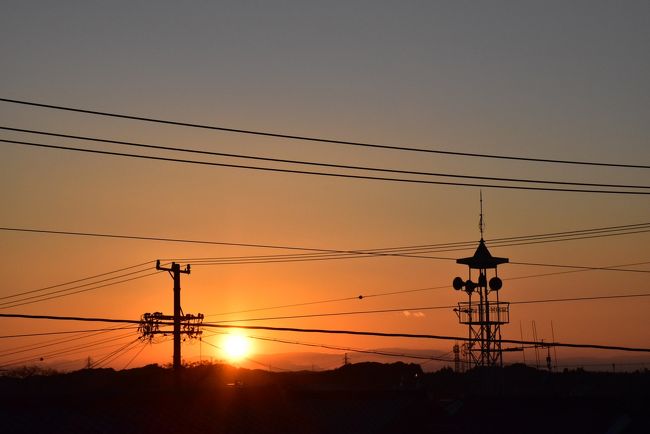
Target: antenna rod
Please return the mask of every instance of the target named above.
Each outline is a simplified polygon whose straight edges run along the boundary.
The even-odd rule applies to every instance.
[[[481,240],[483,240],[484,227],[483,214],[483,205],[482,194],[482,190],[480,190],[480,209],[479,228],[480,230]]]

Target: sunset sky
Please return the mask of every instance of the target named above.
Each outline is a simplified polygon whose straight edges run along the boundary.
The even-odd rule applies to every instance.
[[[650,5],[647,1],[469,2],[374,1],[66,2],[4,1],[0,11],[0,98],[19,100],[238,129],[459,152],[642,165],[650,165]],[[479,240],[479,188],[314,176],[134,159],[0,143],[0,226],[338,250],[361,250]],[[466,336],[452,309],[426,310],[417,308],[453,305],[467,298],[450,287],[454,276],[467,277],[467,268],[450,260],[395,257],[379,257],[263,264],[205,265],[194,259],[190,276],[182,275],[183,312],[210,315],[206,321],[394,309],[392,313],[256,321],[243,324]],[[74,113],[0,102],[0,126],[210,151],[326,163],[452,174],[648,186],[649,169],[567,165],[406,152],[221,132]],[[137,270],[153,272],[156,259],[212,258],[309,253],[304,251],[24,233],[0,231],[1,298],[152,261]],[[513,280],[507,279],[569,270],[511,263],[500,266],[501,300],[512,301],[649,293],[650,231],[602,238],[491,248],[492,253],[519,262],[598,267],[638,264],[624,267],[644,272],[589,271]],[[579,230],[650,222],[650,196],[482,188],[487,240]],[[532,320],[536,325],[538,339],[551,340],[551,321],[557,341],[650,348],[650,296],[624,299],[512,305],[511,323],[501,329],[507,339],[532,339]],[[172,279],[161,273],[52,300],[12,307],[10,298],[0,299],[0,312],[136,319],[145,312],[172,312]],[[144,149],[0,130],[0,139],[235,164],[347,173],[351,170],[325,169]],[[396,348],[448,353],[454,342],[259,331],[253,336],[362,349]],[[102,328],[103,324],[1,318],[2,335]],[[343,354],[332,350],[253,339],[249,358],[264,362],[268,354],[315,351]],[[607,351],[558,349],[558,363],[577,356],[604,362],[627,356],[650,361],[650,356]],[[0,339],[0,365],[38,352],[1,356],[15,348],[63,338],[56,336]],[[171,362],[171,342],[147,346],[130,365]],[[227,315],[231,312],[441,286],[446,288]],[[189,341],[182,349],[185,360],[226,358],[217,348]],[[89,349],[48,359],[69,361],[76,370],[87,356],[99,359],[111,349]],[[473,254],[472,248],[429,254],[455,259]],[[122,369],[135,351],[109,365]],[[366,175],[426,179],[422,176],[362,173]],[[432,177],[447,182],[497,183]],[[521,352],[507,356],[507,361],[521,361]],[[204,339],[219,347],[219,335]],[[77,344],[64,341],[53,349]],[[111,333],[87,339],[93,343]]]

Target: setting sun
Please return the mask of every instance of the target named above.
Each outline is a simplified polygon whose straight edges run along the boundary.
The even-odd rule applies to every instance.
[[[228,359],[232,361],[238,361],[245,357],[249,355],[251,346],[250,341],[246,336],[237,334],[228,334],[223,338],[223,342],[222,346],[225,353]]]

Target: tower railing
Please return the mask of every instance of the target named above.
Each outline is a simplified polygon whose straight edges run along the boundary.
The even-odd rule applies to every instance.
[[[505,324],[509,323],[509,302],[503,302],[491,301],[489,304],[489,308],[486,309],[487,305],[482,303],[459,302],[458,307],[453,310],[457,313],[460,324],[473,325],[500,324]]]

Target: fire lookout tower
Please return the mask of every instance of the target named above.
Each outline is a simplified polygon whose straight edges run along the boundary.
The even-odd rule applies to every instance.
[[[458,307],[454,308],[460,323],[468,326],[468,338],[464,351],[470,366],[502,366],[501,325],[509,323],[509,303],[499,301],[499,292],[503,284],[497,273],[497,265],[509,262],[508,258],[496,257],[492,256],[487,247],[483,238],[483,226],[482,203],[481,199],[481,213],[479,226],[481,233],[479,244],[473,256],[459,259],[455,262],[469,266],[469,276],[467,280],[457,277],[453,280],[453,288],[458,291],[463,290],[468,296],[468,302],[458,302]],[[488,281],[488,270],[494,270],[493,275]],[[472,280],[473,269],[476,276],[476,281]]]

